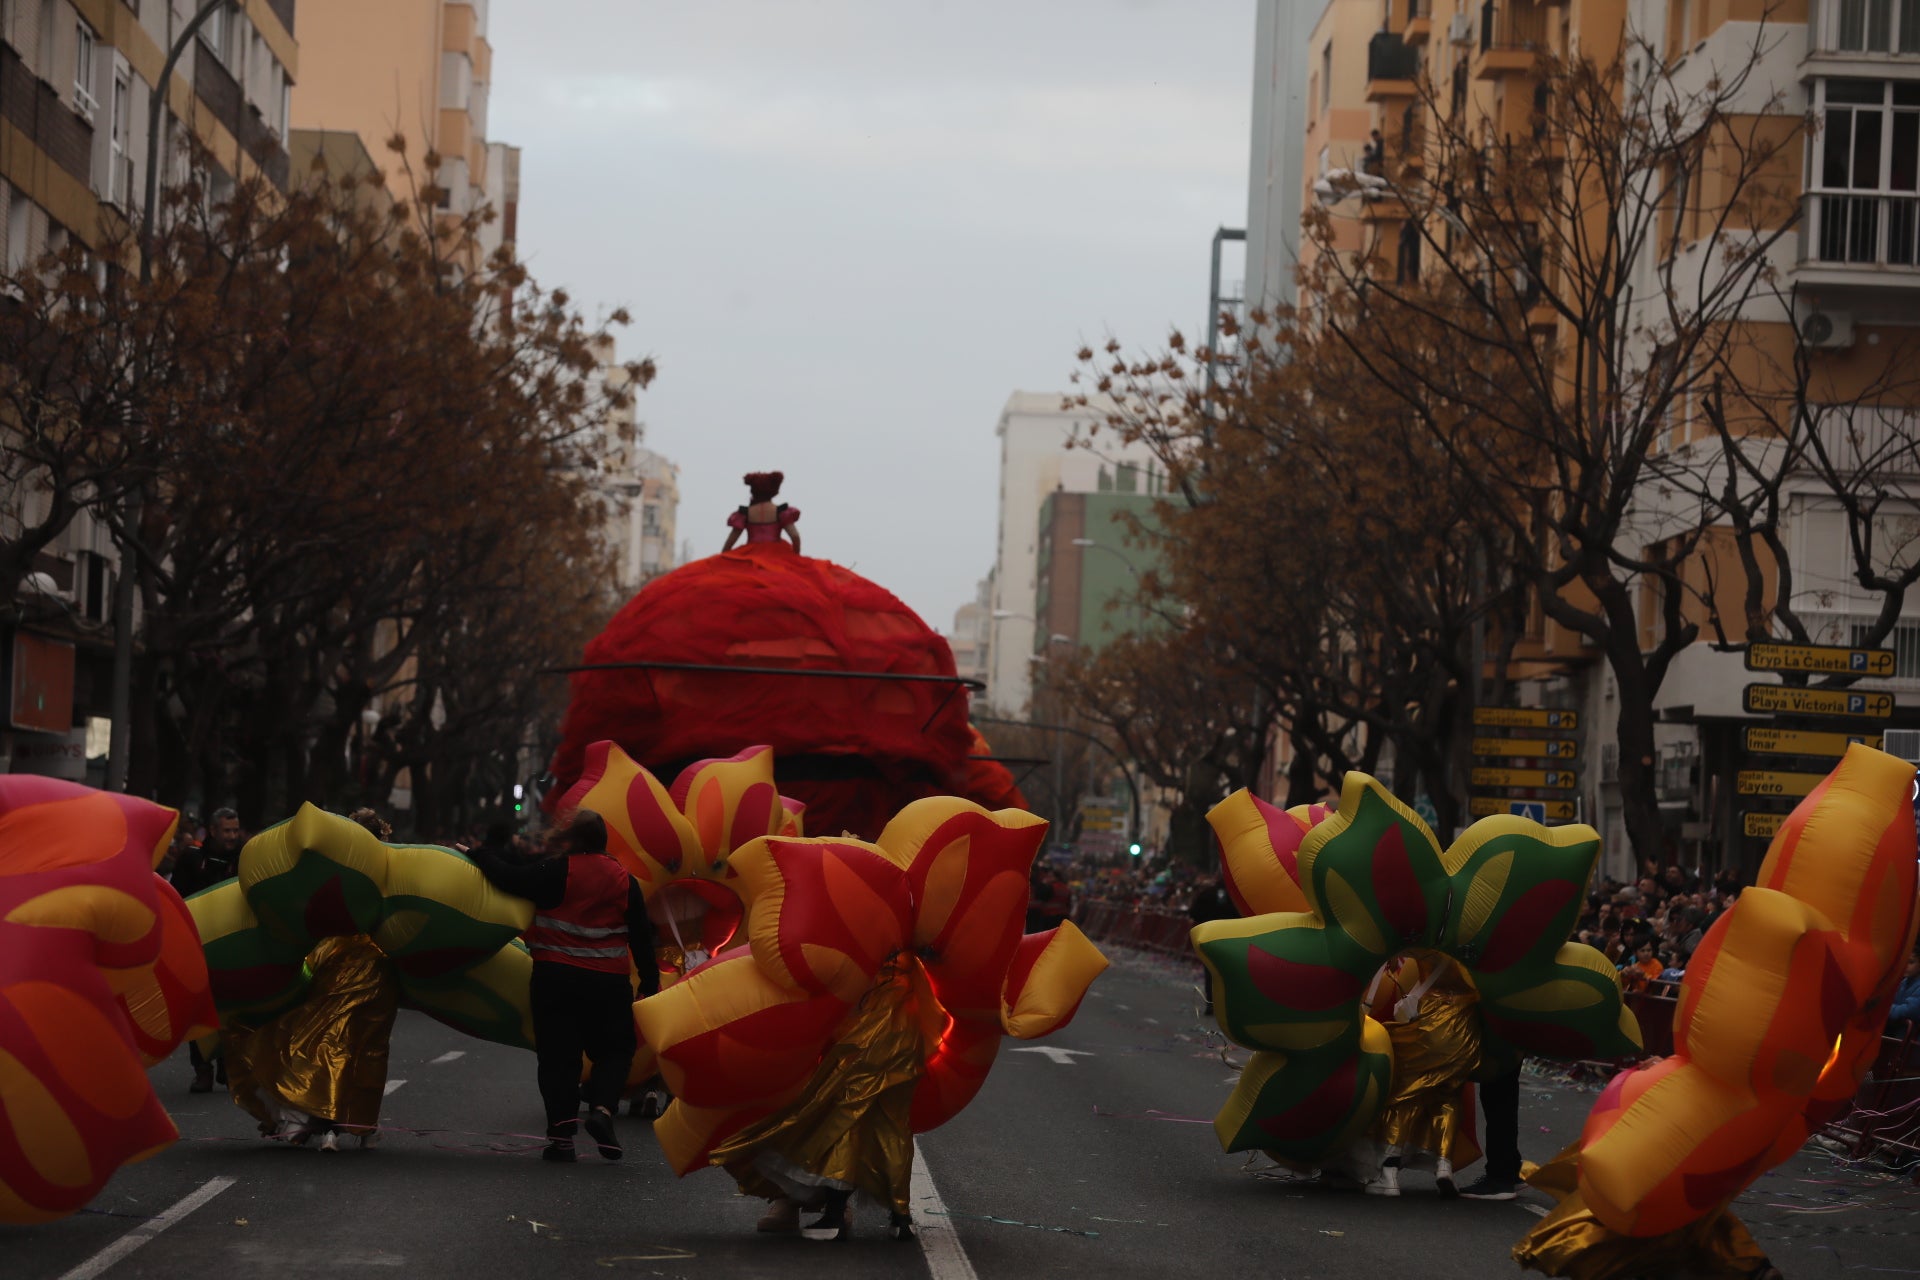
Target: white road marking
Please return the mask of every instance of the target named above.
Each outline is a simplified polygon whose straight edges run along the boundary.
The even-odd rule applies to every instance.
[[[1131,1011],[1131,1005],[1117,1003],[1112,1006],[1114,1008],[1121,1011]]]
[[[1517,1201],[1517,1206],[1538,1217],[1544,1217],[1551,1211],[1546,1207],[1523,1201]]]
[[[1160,1025],[1159,1019],[1147,1017],[1142,1019],[1144,1023],[1150,1025]]]
[[[1074,1065],[1073,1060],[1074,1056],[1096,1056],[1089,1052],[1048,1045],[1018,1047],[1012,1051],[1018,1052],[1042,1054],[1048,1057],[1050,1061],[1062,1065]]]
[[[391,1079],[386,1082],[383,1092],[385,1096],[389,1096],[406,1083],[406,1079]]]
[[[230,1177],[215,1177],[144,1225],[137,1227],[63,1275],[58,1280],[92,1280],[233,1185],[236,1180]]]
[[[915,1229],[929,1270],[930,1280],[977,1280],[977,1274],[960,1241],[953,1222],[931,1176],[923,1149],[914,1141],[914,1162],[910,1185],[910,1198],[915,1210]]]
[[[431,1061],[430,1065],[445,1065],[465,1056],[465,1051],[456,1050],[444,1053]]]

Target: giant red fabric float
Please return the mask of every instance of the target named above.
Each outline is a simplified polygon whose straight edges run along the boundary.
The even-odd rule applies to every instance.
[[[783,543],[765,543],[696,561],[648,583],[588,646],[574,684],[553,771],[550,805],[580,776],[588,744],[611,739],[656,775],[671,777],[697,758],[727,757],[755,743],[774,747],[780,793],[806,803],[808,829],[823,836],[847,833],[871,840],[909,801],[936,794],[958,794],[999,808],[1022,803],[1006,769],[980,757],[948,643],[890,592],[832,562],[798,555]],[[734,670],[687,670],[674,667],[728,667]]]

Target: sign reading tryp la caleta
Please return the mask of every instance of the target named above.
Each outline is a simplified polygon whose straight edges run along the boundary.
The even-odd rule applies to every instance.
[[[1748,670],[1860,675],[1870,677],[1889,677],[1894,674],[1896,656],[1894,650],[1877,648],[1866,649],[1824,645],[1788,643],[1753,643],[1746,651],[1745,665]]]

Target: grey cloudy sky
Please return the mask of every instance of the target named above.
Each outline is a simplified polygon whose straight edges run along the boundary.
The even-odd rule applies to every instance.
[[[1112,333],[1137,346],[1205,323],[1209,239],[1217,226],[1244,224],[1255,0],[493,0],[490,136],[524,148],[519,245],[543,284],[568,286],[590,314],[627,304],[635,320],[621,339],[621,356],[654,355],[661,378],[639,403],[651,446],[681,464],[680,531],[702,555],[718,549],[746,470],[786,470],[786,498],[802,509],[806,551],[844,563],[890,588],[943,632],[995,557],[998,413],[1009,391],[1065,388],[1077,344]]]

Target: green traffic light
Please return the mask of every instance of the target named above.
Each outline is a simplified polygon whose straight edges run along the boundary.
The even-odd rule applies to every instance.
[[[1137,843],[1133,843],[1129,849],[1130,855],[1134,857],[1140,857],[1142,850],[1142,846]]]

